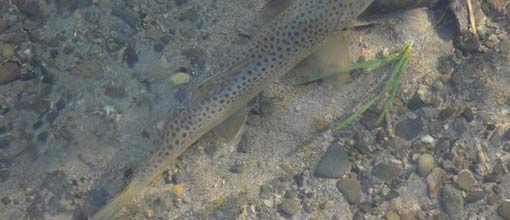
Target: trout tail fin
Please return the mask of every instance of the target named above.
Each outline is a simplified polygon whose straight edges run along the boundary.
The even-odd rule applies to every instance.
[[[113,219],[118,212],[125,206],[131,202],[132,202],[135,197],[139,195],[146,185],[140,182],[131,182],[118,196],[111,201],[92,217],[91,220],[109,220]]]

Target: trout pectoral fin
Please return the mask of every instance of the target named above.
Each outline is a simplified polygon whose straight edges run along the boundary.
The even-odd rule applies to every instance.
[[[349,55],[348,43],[344,31],[339,31],[328,35],[321,46],[300,65],[306,68],[314,74],[306,77],[312,79],[328,77],[328,82],[331,81],[336,84],[343,84],[350,78],[348,68],[351,63],[351,59]],[[307,82],[307,79],[303,80]]]
[[[226,143],[231,143],[238,137],[247,118],[247,108],[248,107],[244,106],[227,119],[224,121],[219,125],[212,131],[219,141]]]

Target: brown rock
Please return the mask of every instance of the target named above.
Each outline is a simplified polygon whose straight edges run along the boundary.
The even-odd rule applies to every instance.
[[[466,169],[460,171],[457,177],[457,185],[461,188],[467,191],[471,191],[475,186],[476,185],[476,181],[471,171],[470,171]]]
[[[432,169],[431,173],[427,176],[427,183],[429,191],[429,194],[431,198],[436,198],[441,190],[443,186],[443,181],[446,176],[446,172],[441,168],[437,167]]]
[[[19,67],[16,63],[8,63],[0,65],[0,85],[2,84],[6,84],[15,80],[19,78],[21,74],[21,71]]]

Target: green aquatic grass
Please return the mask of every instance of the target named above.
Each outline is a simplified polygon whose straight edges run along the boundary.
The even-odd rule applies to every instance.
[[[379,124],[389,110],[398,90],[402,73],[406,70],[410,53],[413,46],[412,42],[405,45],[404,49],[400,52],[381,59],[377,59],[366,61],[351,65],[350,70],[364,69],[370,72],[375,70],[387,64],[392,63],[399,61],[393,70],[389,80],[386,83],[384,87],[382,92],[374,97],[341,122],[333,127],[334,131],[340,130],[344,128],[358,118],[381,99],[389,93],[387,98],[383,109],[378,118],[377,124]]]

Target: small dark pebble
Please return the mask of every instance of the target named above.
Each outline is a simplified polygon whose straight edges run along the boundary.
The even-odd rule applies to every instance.
[[[68,46],[67,46],[63,48],[63,53],[67,55],[69,55],[73,53],[74,51],[74,47]]]
[[[478,50],[480,47],[480,42],[478,36],[470,32],[465,32],[458,38],[457,43],[457,47],[458,47],[464,52],[472,52]]]
[[[183,175],[180,173],[176,173],[172,175],[171,178],[172,179],[172,183],[176,184],[180,184],[183,183]]]
[[[34,79],[36,77],[36,73],[32,71],[28,71],[28,72],[21,74],[20,78],[18,78],[22,81],[28,81]]]
[[[237,164],[232,165],[229,170],[231,171],[229,172],[235,173],[237,174],[242,173],[242,172],[244,168],[242,164],[241,164],[235,163]]]
[[[10,110],[10,109],[11,108],[0,105],[0,115],[4,115],[8,113]]]
[[[50,51],[50,55],[52,58],[56,58],[57,57],[59,53],[58,50],[54,49],[51,49]]]
[[[447,108],[445,109],[441,111],[440,110],[439,116],[440,120],[444,121],[451,117],[454,113],[454,110],[451,108]]]
[[[160,43],[156,43],[153,47],[153,48],[156,52],[160,52],[164,49],[164,45]]]
[[[124,60],[130,68],[133,68],[134,66],[138,61],[138,55],[136,51],[136,50],[133,45],[129,45],[124,52],[123,58]]]
[[[454,69],[454,67],[451,56],[444,56],[439,58],[438,59],[438,64],[437,68],[439,73],[442,74],[448,74],[453,73]]]
[[[359,210],[364,213],[367,213],[374,207],[373,204],[367,201],[365,201],[358,204],[358,206]]]
[[[304,185],[305,177],[304,179],[304,175],[305,174],[301,173],[296,175],[295,174],[294,179],[298,187],[303,187]]]
[[[397,192],[399,191],[391,190],[388,194],[384,196],[384,199],[387,200],[391,200],[396,198],[400,196],[401,195]]]
[[[492,131],[496,129],[496,125],[494,124],[488,124],[487,126],[487,130]]]
[[[5,139],[0,139],[0,149],[5,149],[10,147],[11,146],[11,142],[9,140]]]
[[[421,99],[417,93],[415,93],[409,100],[407,104],[407,108],[411,110],[412,111],[418,110],[419,109],[426,105],[425,104]]]
[[[42,120],[38,120],[38,121],[32,124],[32,128],[34,129],[38,129],[39,128],[43,125],[43,121]]]
[[[464,117],[467,122],[472,122],[474,118],[474,115],[471,109],[469,108],[465,108],[461,115],[463,117]]]
[[[423,121],[419,118],[415,118],[417,119],[406,119],[397,123],[395,127],[395,134],[398,136],[407,140],[412,140],[418,136],[422,131],[423,127]]]
[[[468,193],[464,199],[465,202],[467,203],[471,203],[479,201],[483,199],[485,195],[486,194],[482,191],[478,190],[479,191],[473,191]]]
[[[42,80],[43,83],[50,85],[55,85],[56,81],[54,76],[51,74],[47,74],[49,75],[44,76]]]
[[[46,142],[47,138],[48,140],[49,133],[46,131],[45,131],[41,132],[41,133],[37,135],[37,139],[41,142]]]
[[[11,204],[11,199],[9,197],[5,196],[3,197],[2,197],[1,201],[4,205],[8,205]]]
[[[55,106],[58,112],[59,111],[60,111],[64,109],[66,105],[66,103],[64,99],[59,99],[55,104]]]

